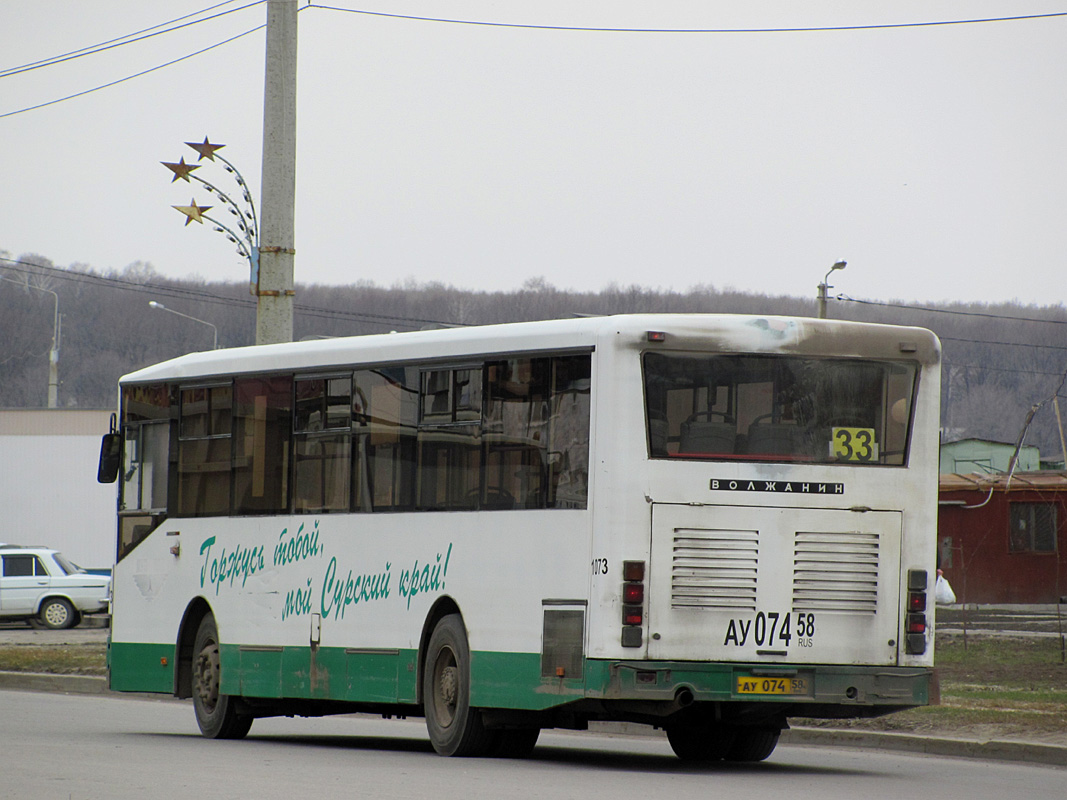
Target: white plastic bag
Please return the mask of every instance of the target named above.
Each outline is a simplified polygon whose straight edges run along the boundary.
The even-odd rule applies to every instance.
[[[952,588],[948,580],[940,573],[937,576],[935,586],[935,602],[939,605],[946,605],[956,603],[956,597]]]

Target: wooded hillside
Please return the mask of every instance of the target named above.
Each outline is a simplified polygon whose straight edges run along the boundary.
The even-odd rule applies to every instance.
[[[56,298],[61,316],[58,405],[65,407],[111,408],[115,403],[117,377],[138,368],[194,350],[210,349],[214,336],[210,327],[149,306],[150,300],[216,326],[221,347],[253,344],[256,306],[246,284],[164,279],[147,264],[136,263],[119,272],[102,273],[81,265],[58,269],[42,256],[29,255],[0,262],[0,407],[45,407]],[[1044,459],[1063,460],[1052,397],[1065,392],[1063,380],[1067,365],[1067,309],[1064,305],[1024,306],[1016,303],[927,306],[840,299],[831,299],[828,314],[831,318],[916,325],[932,329],[943,342],[942,424],[951,438],[975,437],[1015,443],[1033,406],[1038,405],[1025,441],[1038,446]],[[513,292],[473,292],[442,284],[380,286],[366,281],[346,286],[297,285],[294,338],[355,335],[446,325],[467,325],[573,316],[644,312],[704,312],[815,316],[814,286],[811,298],[746,294],[699,285],[683,293],[612,285],[597,293],[564,292],[535,277]]]

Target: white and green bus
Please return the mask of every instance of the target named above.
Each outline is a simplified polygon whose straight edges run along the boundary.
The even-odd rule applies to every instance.
[[[543,728],[585,729],[591,721],[628,721],[661,727],[680,758],[758,760],[768,757],[790,718],[865,718],[936,701],[930,602],[935,553],[940,345],[923,329],[810,319],[716,315],[628,315],[366,336],[195,353],[122,377],[119,413],[103,443],[99,479],[119,482],[117,547],[109,654],[110,688],[191,697],[201,732],[212,738],[241,738],[256,717],[366,712],[396,717],[424,716],[432,745],[442,755],[526,754]]]

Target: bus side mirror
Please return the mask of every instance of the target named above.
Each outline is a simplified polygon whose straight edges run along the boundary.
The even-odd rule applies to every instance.
[[[121,464],[123,451],[123,438],[121,434],[113,432],[102,436],[97,479],[99,483],[115,483]]]

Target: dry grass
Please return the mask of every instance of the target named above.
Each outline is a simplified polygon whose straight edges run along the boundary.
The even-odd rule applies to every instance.
[[[878,719],[846,722],[836,721],[821,724],[858,729],[985,739],[1033,738],[1043,740],[1060,740],[1067,744],[1067,666],[1063,662],[1059,638],[988,637],[978,638],[971,636],[965,648],[962,636],[942,634],[938,636],[936,658],[941,680],[941,704],[897,713]]]
[[[87,675],[106,675],[106,643],[91,643],[45,646],[16,644],[0,646],[0,671],[35,672],[58,674]]]

